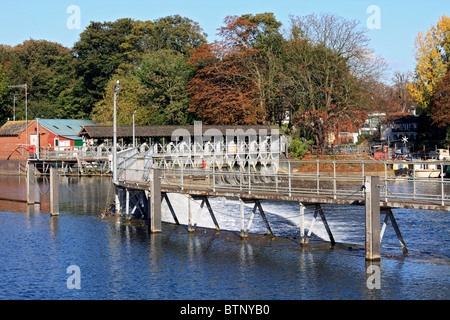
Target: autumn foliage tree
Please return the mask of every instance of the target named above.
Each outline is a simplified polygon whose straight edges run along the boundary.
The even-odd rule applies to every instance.
[[[417,63],[414,71],[412,75],[412,81],[408,87],[409,92],[419,107],[426,112],[430,112],[429,107],[432,101],[436,86],[439,81],[445,74],[448,69],[450,60],[450,17],[442,15],[436,25],[431,27],[426,33],[420,32],[416,38],[415,44],[416,50],[416,59]]]
[[[206,123],[213,124],[256,124],[265,122],[265,110],[262,98],[262,85],[249,62],[254,61],[260,49],[255,48],[255,43],[259,37],[258,23],[249,21],[249,16],[245,17],[230,16],[225,19],[226,26],[219,29],[219,34],[224,40],[204,45],[192,53],[190,64],[198,69],[189,86],[189,91],[191,95],[191,102],[189,110],[195,114]]]
[[[278,32],[281,25],[271,13],[257,15],[230,16],[225,19],[225,25],[218,30],[221,40],[204,46],[194,51],[190,63],[199,68],[190,83],[191,103],[189,110],[208,123],[268,123],[273,124],[282,122],[288,110],[290,115],[290,124],[300,128],[304,135],[314,138],[317,144],[326,145],[328,133],[336,128],[340,121],[361,125],[365,119],[365,115],[376,107],[372,88],[384,66],[383,61],[375,56],[366,46],[368,40],[359,24],[334,15],[308,16],[301,18],[292,18],[291,33],[287,39]]]
[[[243,66],[240,60],[245,53],[234,53],[226,55],[220,60],[215,52],[216,45],[205,45],[193,54],[190,64],[194,66],[199,67],[199,69],[191,81],[189,87],[189,91],[191,95],[191,100],[189,111],[195,113],[198,118],[209,124],[252,124],[264,122],[263,111],[259,107],[259,92],[257,88],[250,78],[248,71]]]
[[[312,15],[300,18],[292,17],[290,40],[284,46],[285,69],[282,76],[284,96],[282,100],[288,109],[294,122],[306,136],[314,137],[317,145],[322,146],[328,144],[328,134],[337,130],[338,126],[342,124],[360,126],[364,121],[368,113],[381,107],[375,103],[373,87],[377,82],[380,70],[384,68],[383,61],[373,55],[366,47],[368,41],[363,29],[356,21],[351,21],[332,15],[325,14],[320,16]]]
[[[436,87],[436,88],[431,105],[431,116],[433,123],[442,128],[447,129],[447,135],[450,130],[450,70],[448,70],[444,77],[440,80]]]

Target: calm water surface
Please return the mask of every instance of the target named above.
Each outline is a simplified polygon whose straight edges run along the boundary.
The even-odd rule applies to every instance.
[[[380,264],[381,289],[368,289],[364,249],[364,208],[357,206],[324,206],[324,210],[338,245],[332,249],[326,241],[328,235],[319,220],[316,224],[313,242],[306,248],[300,246],[298,238],[298,203],[262,202],[277,238],[264,237],[265,228],[261,220],[254,220],[251,232],[258,233],[243,241],[236,232],[240,226],[238,201],[221,198],[210,200],[222,231],[201,228],[189,234],[184,226],[164,224],[162,233],[149,235],[145,227],[122,219],[101,218],[100,214],[112,200],[111,182],[104,178],[62,178],[60,189],[60,217],[49,216],[48,193],[48,181],[40,179],[41,204],[32,206],[17,202],[0,201],[0,299],[227,299],[428,299],[450,299],[450,257],[448,229],[428,219],[413,210],[393,210],[409,250],[408,256],[403,255],[392,227],[388,226],[382,244],[382,260]],[[13,176],[0,176],[0,197],[25,199],[25,179]],[[186,222],[186,197],[179,195],[169,195],[181,223]],[[71,275],[66,272],[70,265],[79,266],[81,274],[81,289],[68,289],[67,280]],[[448,227],[448,212],[421,212]],[[205,211],[194,216],[199,226],[213,227],[209,214]],[[172,221],[164,205],[164,220]],[[313,213],[307,209],[307,227]],[[250,215],[252,206],[246,207],[246,216]]]

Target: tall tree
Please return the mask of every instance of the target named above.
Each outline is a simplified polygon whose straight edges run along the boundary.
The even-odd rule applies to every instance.
[[[284,93],[282,101],[290,111],[291,119],[299,126],[306,136],[314,137],[317,144],[322,146],[328,143],[327,135],[338,127],[338,123],[347,123],[359,126],[364,120],[365,115],[374,107],[372,87],[378,80],[385,65],[382,59],[374,58],[373,52],[367,47],[369,40],[359,22],[348,20],[332,14],[321,15],[310,15],[302,17],[291,17],[291,26],[289,40],[285,46],[285,69],[283,73]]]
[[[426,33],[421,32],[417,35],[415,43],[416,53],[416,66],[412,76],[412,82],[408,84],[409,93],[415,101],[418,107],[428,113],[430,104],[438,82],[449,68],[450,54],[450,17],[442,15],[436,25],[431,27]]]
[[[275,122],[274,109],[277,84],[276,78],[281,71],[278,55],[278,50],[284,40],[279,31],[280,24],[271,12],[257,15],[229,16],[224,19],[225,25],[217,30],[221,40],[197,50],[193,55],[192,63],[198,66],[199,70],[189,86],[192,97],[191,110],[202,116],[206,114],[209,122],[230,123],[237,121],[241,123],[250,123]],[[227,117],[219,117],[225,109]],[[204,113],[206,107],[210,112]],[[213,101],[208,97],[214,97]]]
[[[290,36],[292,40],[300,39],[304,39],[315,45],[320,45],[328,48],[340,56],[346,59],[352,73],[357,77],[366,79],[377,80],[383,75],[387,67],[385,61],[381,58],[376,56],[373,51],[369,46],[370,39],[367,35],[368,29],[362,26],[360,20],[349,20],[337,15],[329,13],[319,14],[321,15],[312,14],[300,17],[296,16],[291,16],[291,28]]]
[[[448,70],[438,83],[436,87],[435,91],[431,105],[431,116],[433,123],[442,128],[447,130],[447,134],[450,134],[450,70]]]
[[[0,125],[2,125],[6,122],[7,118],[11,116],[12,114],[11,108],[10,105],[10,100],[8,96],[8,90],[9,80],[7,75],[5,71],[4,70],[2,63],[0,63]]]
[[[195,51],[190,61],[190,65],[199,68],[189,85],[189,92],[191,95],[191,103],[188,110],[196,114],[197,117],[209,124],[254,124],[264,122],[263,113],[259,106],[259,93],[256,86],[252,81],[248,71],[240,62],[240,55],[246,53],[231,53],[224,55],[222,49],[224,48],[215,44],[209,45],[204,45]]]
[[[51,42],[44,40],[28,40],[12,48],[3,48],[0,53],[0,59],[9,70],[5,70],[8,74],[10,84],[16,85],[26,83],[28,86],[28,118],[39,117],[49,117],[54,115],[55,111],[59,109],[59,105],[53,98],[51,93],[53,80],[58,74],[58,67],[64,57],[69,55],[70,50],[57,43]],[[25,118],[25,110],[19,108],[16,113],[16,119]],[[20,94],[17,88],[16,93],[23,95],[23,89],[20,89]]]
[[[194,49],[206,43],[206,36],[207,36],[197,22],[179,15],[174,15],[157,19],[154,21],[153,40],[153,50],[156,51],[162,49],[168,49],[185,54]]]
[[[120,19],[114,22],[93,22],[81,33],[79,41],[74,45],[73,53],[76,58],[74,65],[76,76],[81,78],[82,91],[86,92],[80,100],[83,105],[83,111],[89,114],[93,105],[102,99],[105,87],[113,74],[123,75],[140,66],[145,55],[161,49],[171,49],[183,53],[197,47],[206,42],[205,36],[197,23],[189,19],[178,16],[170,16],[153,21],[137,21],[130,19]]]
[[[160,114],[161,123],[154,124],[188,124],[191,120],[187,109],[189,105],[189,99],[187,91],[187,87],[194,72],[194,68],[186,64],[187,60],[186,56],[179,52],[167,49],[163,49],[150,54],[144,58],[141,66],[135,72],[141,83],[148,88],[148,98],[147,103]]]
[[[408,89],[409,79],[409,75],[408,73],[396,71],[392,80],[393,81],[392,88],[392,92],[391,99],[393,100],[394,104],[398,105],[398,111],[403,113],[407,112],[412,105],[411,97]]]
[[[130,59],[128,53],[131,49],[127,46],[123,46],[126,42],[127,36],[131,34],[135,22],[131,19],[120,19],[114,22],[92,22],[80,35],[80,40],[75,43],[73,49],[73,53],[76,58],[74,66],[76,72],[76,76],[81,78],[82,91],[85,92],[83,100],[85,104],[81,107],[85,113],[89,114],[92,107],[97,101],[101,100],[105,86],[112,75],[119,71],[118,69],[125,70],[129,69]]]
[[[150,110],[147,106],[148,89],[140,82],[139,78],[131,73],[124,75],[115,75],[108,81],[104,91],[104,97],[95,106],[91,115],[93,120],[103,124],[111,125],[113,121],[113,103],[114,87],[117,80],[120,80],[121,87],[116,96],[117,102],[117,121],[118,125],[131,125],[133,112],[136,110],[135,119],[135,125],[146,125],[158,116],[157,110]]]
[[[327,141],[327,133],[336,126],[337,122],[347,118],[353,122],[358,120],[356,110],[361,108],[360,100],[361,98],[360,81],[350,73],[345,59],[332,50],[320,45],[313,45],[308,40],[290,41],[286,46],[286,67],[283,77],[283,81],[285,89],[283,103],[286,104],[295,123],[300,126],[306,135],[315,138],[317,144],[321,146],[325,145]]]

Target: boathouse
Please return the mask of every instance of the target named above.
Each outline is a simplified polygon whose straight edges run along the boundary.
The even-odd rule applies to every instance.
[[[28,121],[9,121],[0,128],[0,159],[22,159],[35,158],[37,153],[48,150],[59,150],[65,148],[83,146],[83,141],[78,135],[83,126],[96,124],[90,120],[58,119],[37,119]]]

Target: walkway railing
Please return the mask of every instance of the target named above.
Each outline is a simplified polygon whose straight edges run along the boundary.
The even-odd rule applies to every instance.
[[[334,199],[349,197],[355,198],[364,197],[364,176],[369,175],[375,175],[380,177],[380,196],[383,201],[400,200],[408,200],[446,206],[450,206],[450,180],[444,177],[446,168],[450,165],[450,161],[434,161],[431,165],[436,166],[439,178],[423,178],[418,174],[424,171],[417,169],[420,164],[430,165],[430,161],[350,161],[330,160],[326,161],[302,160],[279,160],[276,170],[268,170],[263,166],[254,167],[250,165],[242,166],[238,165],[219,167],[212,162],[201,161],[188,166],[181,165],[172,159],[166,159],[163,163],[156,158],[135,154],[132,161],[126,161],[118,159],[118,181],[145,183],[150,180],[149,167],[161,167],[162,184],[176,186],[182,190],[192,188],[204,188],[214,192],[218,189],[238,190],[246,193],[261,192],[291,196],[297,194],[330,197]],[[393,167],[400,165],[412,167],[406,176],[397,176]]]
[[[55,147],[39,147],[39,153],[35,152],[30,152],[30,159],[49,160],[74,160],[78,159],[83,160],[108,160],[111,153],[111,148],[103,147],[90,147],[59,146]]]

